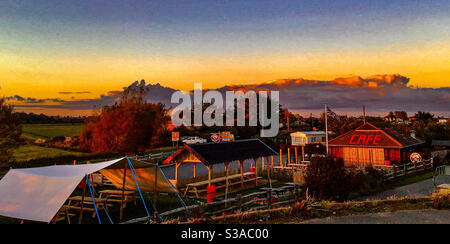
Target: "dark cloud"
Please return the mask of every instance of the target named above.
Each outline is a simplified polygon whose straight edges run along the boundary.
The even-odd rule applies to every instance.
[[[228,86],[221,89],[228,90],[252,89],[255,90],[276,90],[280,91],[280,103],[285,107],[290,109],[305,110],[311,109],[312,110],[323,108],[324,104],[337,108],[349,111],[354,110],[360,111],[361,105],[365,105],[377,111],[394,110],[419,111],[418,110],[450,112],[450,87],[438,88],[414,88],[408,86],[409,78],[399,75],[378,75],[365,78],[358,77],[342,78],[338,78],[331,81],[324,81],[297,79],[293,79],[277,80],[272,82],[257,85],[241,86]]]
[[[59,92],[59,94],[67,95],[76,94],[91,94],[91,92],[87,91],[80,91],[76,92]]]
[[[364,78],[360,77],[340,78],[328,81],[297,79],[284,79],[260,84],[225,86],[217,90],[224,92],[230,90],[275,90],[280,92],[280,101],[283,106],[293,110],[321,110],[325,103],[335,109],[346,111],[359,111],[363,105],[375,112],[379,111],[402,110],[413,112],[420,110],[431,111],[440,111],[450,115],[450,87],[436,88],[414,88],[408,86],[409,78],[399,75],[379,75]],[[21,101],[20,107],[43,107],[73,110],[87,110],[113,104],[122,98],[123,91],[112,91],[95,99],[72,100],[24,98],[17,95],[6,99]],[[136,90],[144,87],[148,91],[146,99],[151,102],[161,102],[168,107],[173,107],[178,104],[170,104],[171,95],[177,90],[157,84],[148,84],[144,80],[134,82],[127,88]],[[47,105],[43,103],[50,101],[59,104]]]

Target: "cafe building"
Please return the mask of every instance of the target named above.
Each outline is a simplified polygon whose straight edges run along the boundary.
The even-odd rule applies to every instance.
[[[354,166],[361,167],[379,165],[386,165],[407,162],[411,153],[416,152],[423,154],[423,146],[424,142],[419,140],[413,136],[404,134],[392,128],[378,128],[369,123],[365,123],[356,129],[335,138],[329,141],[330,154],[338,158],[342,158],[346,166]]]

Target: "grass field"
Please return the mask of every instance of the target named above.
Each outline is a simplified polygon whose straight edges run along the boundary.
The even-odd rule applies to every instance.
[[[80,156],[89,155],[88,153],[78,152],[59,149],[53,148],[49,148],[32,145],[24,145],[20,147],[14,152],[14,157],[17,162],[23,162],[34,159],[41,158],[57,158],[63,156],[71,155],[72,156]]]
[[[24,124],[22,129],[23,131],[23,136],[28,139],[32,139],[34,140],[39,138],[48,140],[54,137],[59,136],[66,136],[71,137],[80,135],[82,128],[82,124],[73,124],[75,125],[69,124]]]

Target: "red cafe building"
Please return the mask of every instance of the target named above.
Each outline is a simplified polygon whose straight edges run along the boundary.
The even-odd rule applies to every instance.
[[[354,130],[337,137],[329,141],[330,154],[338,158],[342,158],[346,166],[353,166],[362,167],[372,165],[383,165],[393,163],[409,162],[409,155],[413,152],[423,152],[423,142],[409,135],[403,134],[392,128],[386,128],[380,129],[369,123],[366,123]]]

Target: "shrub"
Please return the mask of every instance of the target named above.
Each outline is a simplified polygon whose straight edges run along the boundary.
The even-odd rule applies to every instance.
[[[349,175],[345,169],[343,160],[329,157],[313,157],[310,166],[307,168],[305,178],[306,186],[314,197],[324,200],[343,200],[347,198],[352,189],[350,184]]]
[[[342,159],[326,157],[317,157],[312,159],[311,164],[306,171],[305,179],[306,185],[313,196],[321,200],[331,200],[342,201],[362,195],[369,195],[378,192],[382,185],[384,184],[382,174],[377,170],[372,167],[367,167],[363,170],[355,168],[345,168]]]

